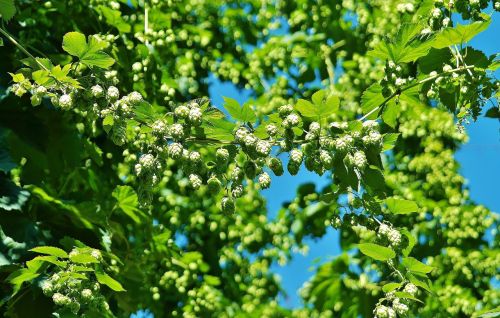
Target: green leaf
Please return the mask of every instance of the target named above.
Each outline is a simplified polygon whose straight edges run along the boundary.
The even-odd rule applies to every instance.
[[[421,42],[416,38],[424,26],[422,24],[412,23],[408,23],[403,25],[397,36],[396,41],[392,42],[386,41],[382,41],[377,44],[373,50],[368,52],[367,55],[385,60],[393,60],[396,64],[413,62],[422,57],[427,55],[431,47],[432,42]]]
[[[382,114],[382,120],[389,126],[394,129],[396,125],[400,107],[394,100],[392,100],[387,103],[385,108]]]
[[[490,61],[491,61],[486,70],[495,71],[499,68],[500,68],[500,53],[497,53],[497,54],[490,56]]]
[[[89,36],[88,44],[84,35],[78,32],[68,32],[63,38],[63,49],[70,54],[79,58],[80,62],[88,66],[95,66],[106,69],[114,64],[114,59],[101,50],[105,48],[106,44],[93,36]]]
[[[107,286],[113,290],[118,292],[125,291],[125,290],[120,283],[108,275],[103,271],[101,269],[97,269],[95,273],[96,278],[98,282]]]
[[[398,288],[403,284],[401,283],[388,283],[383,286],[382,289],[385,293],[389,293],[389,292],[393,291]]]
[[[6,21],[8,21],[14,16],[16,12],[16,8],[14,2],[14,0],[0,0],[0,14],[2,18]]]
[[[5,175],[0,173],[0,208],[9,211],[16,210],[20,211],[23,206],[27,201],[30,195],[30,192],[24,190],[18,186]]]
[[[224,101],[224,107],[228,112],[233,119],[243,122],[248,122],[252,123],[256,121],[257,118],[254,112],[247,103],[241,106],[235,99],[227,97],[223,97]]]
[[[62,249],[57,247],[47,246],[40,246],[38,247],[33,248],[29,251],[37,252],[37,253],[49,255],[54,256],[61,258],[68,258],[68,254]]]
[[[206,137],[212,139],[227,141],[233,141],[234,139],[233,131],[235,127],[235,124],[228,121],[224,119],[218,119],[214,118],[209,121],[204,121],[203,126]]]
[[[74,255],[70,255],[69,257],[72,262],[82,264],[99,263],[99,260],[89,254],[80,252]]]
[[[88,49],[86,38],[84,34],[77,32],[69,32],[64,35],[63,40],[62,48],[71,55],[78,57],[80,57],[84,55]]]
[[[402,261],[402,263],[410,272],[426,274],[431,272],[434,268],[434,267],[427,265],[412,257],[404,257]]]
[[[334,96],[326,97],[326,92],[323,90],[319,90],[312,95],[312,99],[313,103],[303,99],[299,99],[295,105],[295,109],[303,116],[319,122],[326,121],[327,117],[335,113],[339,109],[340,103],[338,96]]]
[[[480,311],[478,316],[476,317],[479,318],[489,318],[500,317],[500,307],[497,307],[497,308],[489,310],[486,310]]]
[[[98,9],[102,14],[105,18],[107,23],[112,26],[116,28],[121,33],[127,33],[131,31],[131,25],[124,21],[119,10],[114,10],[108,7],[104,6],[99,6]]]
[[[500,118],[500,108],[496,106],[492,106],[491,108],[486,111],[485,116],[485,117],[492,118]]]
[[[34,272],[29,269],[25,268],[16,271],[9,275],[6,280],[11,283],[15,287],[13,288],[14,294],[22,287],[23,283],[34,280],[36,278],[41,274]]]
[[[361,107],[364,115],[373,110],[377,107],[383,105],[385,98],[382,93],[382,86],[378,83],[373,84],[367,89],[363,93],[361,99]],[[367,119],[373,119],[377,118],[377,113],[373,112]]]
[[[117,200],[116,208],[120,209],[136,223],[141,223],[141,218],[138,216],[142,214],[138,206],[139,202],[138,197],[134,190],[129,186],[117,186],[111,195]]]
[[[47,262],[63,268],[66,267],[67,263],[63,261],[58,260],[56,256],[37,256],[31,260],[26,263],[27,267],[33,270],[39,267],[39,265],[34,265],[34,268],[33,265],[34,263],[38,263],[38,262],[42,263]]]
[[[457,26],[453,28],[448,28],[444,29],[441,33],[437,34],[432,43],[433,48],[443,48],[458,44],[462,44],[468,42],[478,34],[482,32],[487,29],[491,21],[489,18],[485,21],[477,21],[473,23],[467,25],[457,24]]]
[[[365,255],[370,257],[376,260],[382,261],[386,261],[395,257],[396,256],[395,252],[391,249],[386,247],[371,243],[363,243],[358,245],[359,250]]]
[[[407,237],[408,241],[408,246],[402,250],[404,256],[408,256],[411,252],[416,243],[417,240],[416,239],[407,229],[400,229],[401,233]]]
[[[395,296],[400,298],[409,299],[422,303],[424,303],[423,302],[411,294],[406,292],[395,292]]]
[[[395,145],[400,134],[398,133],[388,133],[383,136],[383,146],[382,151],[386,151],[394,148]]]
[[[204,281],[209,285],[214,286],[218,286],[222,283],[221,282],[219,278],[220,277],[209,275],[204,275]]]
[[[407,214],[411,213],[416,212],[418,211],[418,207],[417,204],[413,201],[406,200],[402,199],[390,198],[388,198],[384,200],[387,205],[388,210],[393,214]]]
[[[432,293],[431,288],[430,290],[429,284],[416,278],[415,276],[411,274],[407,274],[409,281],[415,285],[424,289],[430,293]]]

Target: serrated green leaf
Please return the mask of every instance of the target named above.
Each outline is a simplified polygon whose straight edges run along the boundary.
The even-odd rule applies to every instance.
[[[124,20],[123,19],[119,10],[114,10],[108,7],[104,6],[99,6],[98,9],[102,14],[105,18],[107,23],[112,26],[116,28],[121,33],[127,33],[131,31],[131,25]]]
[[[83,56],[88,49],[87,44],[86,38],[84,34],[77,32],[69,32],[64,35],[63,40],[62,48],[71,55],[79,57]]]
[[[103,120],[103,127],[107,134],[111,130],[114,124],[114,117],[111,115],[107,115]]]
[[[224,101],[224,107],[233,119],[243,122],[247,122],[254,123],[256,119],[256,116],[254,112],[248,104],[240,105],[235,99],[227,97],[223,97]]]
[[[40,274],[32,271],[31,270],[26,268],[22,268],[22,269],[16,271],[9,275],[6,280],[13,285],[13,290],[14,294],[17,293],[25,282],[31,281],[40,276]]]
[[[391,249],[386,247],[371,243],[363,243],[358,245],[359,250],[365,255],[370,257],[376,260],[382,261],[386,261],[395,257],[396,256],[395,252]]]
[[[62,249],[57,247],[47,246],[41,246],[30,249],[30,251],[38,253],[43,254],[54,256],[61,258],[68,258],[68,254]]]
[[[386,283],[382,288],[382,289],[385,293],[389,293],[389,292],[393,291],[398,288],[403,284],[401,283]]]
[[[431,288],[430,290],[429,284],[417,278],[413,275],[411,274],[407,274],[409,281],[415,285],[424,289],[430,293],[432,293]]]
[[[121,284],[110,276],[100,269],[99,269],[95,271],[95,275],[98,282],[107,286],[113,290],[119,292],[125,291]]]
[[[401,298],[406,299],[410,299],[416,301],[420,303],[424,303],[423,302],[411,294],[406,292],[395,292],[395,296]]]
[[[33,263],[34,262],[45,262],[50,263],[63,268],[66,267],[67,263],[63,261],[57,260],[59,259],[55,256],[49,256],[38,256],[34,258],[26,263],[28,268],[32,269],[31,263],[32,265]]]
[[[105,47],[105,43],[90,35],[88,43],[84,35],[78,32],[69,32],[64,35],[63,40],[63,49],[70,54],[79,58],[80,62],[88,66],[95,66],[106,69],[114,64],[114,59],[101,50]]]
[[[387,205],[388,210],[393,214],[407,214],[411,213],[419,211],[418,210],[418,205],[413,201],[401,199],[392,198],[388,198],[384,200]]]
[[[411,252],[416,243],[417,240],[416,239],[407,229],[401,229],[400,232],[407,237],[408,241],[408,246],[402,250],[404,256],[408,256]]]
[[[82,264],[99,263],[99,260],[92,256],[92,255],[85,253],[78,253],[74,255],[70,255],[69,258],[72,262]]]
[[[377,107],[383,105],[385,98],[382,93],[382,86],[378,83],[373,84],[367,89],[363,93],[361,99],[361,106],[363,114],[367,114],[373,110]],[[374,119],[377,117],[377,113],[373,112],[367,119]]]
[[[454,45],[462,44],[468,42],[478,34],[482,32],[487,29],[491,21],[489,18],[485,21],[477,21],[467,25],[458,24],[452,28],[447,28],[438,34],[436,36],[432,42],[432,46],[435,48],[445,48]]]
[[[295,109],[303,116],[310,119],[320,122],[320,123],[326,121],[327,117],[335,113],[339,109],[340,103],[338,96],[334,96],[326,97],[326,92],[323,90],[319,90],[312,95],[312,103],[308,101],[303,99],[299,99],[295,105]]]
[[[431,272],[434,268],[434,267],[427,265],[412,257],[404,257],[402,261],[403,266],[405,266],[410,272],[427,274]]]
[[[387,103],[385,108],[382,114],[382,120],[389,126],[394,129],[396,125],[400,107],[399,106],[394,100],[392,100]]]
[[[408,23],[403,25],[397,36],[396,40],[392,43],[388,41],[382,41],[377,44],[372,51],[368,51],[367,55],[384,60],[390,60],[395,62],[396,64],[413,62],[422,57],[427,55],[431,47],[432,42],[421,42],[416,39],[423,27],[422,23]]]
[[[9,21],[14,16],[16,12],[16,8],[14,2],[14,0],[0,0],[0,15],[5,21]]]
[[[388,133],[383,136],[383,146],[382,151],[386,151],[394,148],[395,145],[400,134],[398,133]]]
[[[139,202],[138,197],[135,191],[129,186],[117,186],[111,195],[117,200],[116,208],[120,209],[136,223],[141,223],[141,219],[140,216],[142,213],[138,207]]]

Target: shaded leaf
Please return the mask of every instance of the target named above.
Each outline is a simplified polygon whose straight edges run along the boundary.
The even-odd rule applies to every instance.
[[[99,269],[95,271],[95,275],[98,282],[107,286],[113,290],[118,292],[125,291],[121,284],[110,276],[100,269]]]
[[[117,200],[116,208],[120,209],[136,223],[141,223],[140,215],[142,214],[138,206],[139,202],[138,197],[135,191],[129,186],[117,186],[111,195]]]
[[[0,14],[2,18],[6,21],[8,21],[14,16],[16,12],[16,8],[14,2],[14,0],[0,0]]]

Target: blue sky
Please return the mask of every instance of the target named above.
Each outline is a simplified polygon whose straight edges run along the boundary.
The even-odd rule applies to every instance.
[[[460,170],[469,182],[471,197],[477,202],[486,206],[494,211],[500,211],[500,198],[498,190],[500,175],[500,126],[497,120],[481,117],[478,121],[467,126],[470,139],[455,155],[461,166]],[[293,260],[284,267],[274,266],[273,270],[281,276],[282,284],[288,295],[285,299],[281,299],[281,305],[292,308],[302,305],[296,292],[313,273],[311,269],[313,262],[319,258],[323,261],[340,253],[339,239],[338,232],[330,228],[327,233],[322,239],[315,241],[309,240],[310,250],[306,256],[296,254]],[[288,174],[278,178],[273,177],[271,189],[263,190],[263,194],[267,200],[270,217],[272,217],[281,206],[283,202],[293,199],[298,185],[307,182],[315,182],[319,188],[328,182],[327,176],[320,177],[303,169],[298,175],[293,177]],[[500,14],[494,13],[491,26],[486,31],[478,35],[470,44],[482,50],[488,55],[493,54],[500,51],[500,42],[496,40],[500,29]],[[218,107],[222,107],[223,101],[222,96],[231,97],[242,103],[249,99],[250,93],[244,90],[239,91],[230,83],[222,83],[212,77],[209,91],[213,104]]]

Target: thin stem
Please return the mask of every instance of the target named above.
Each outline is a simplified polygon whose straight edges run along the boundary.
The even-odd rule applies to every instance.
[[[360,121],[364,121],[365,120],[371,115],[375,112],[377,111],[389,101],[396,96],[409,89],[435,79],[445,74],[450,73],[458,72],[460,71],[467,70],[469,71],[475,67],[474,65],[469,65],[471,66],[466,66],[460,67],[434,75],[430,76],[419,81],[413,83],[401,89],[394,92],[376,107],[366,114],[359,119]]]
[[[4,29],[1,26],[0,28],[0,33],[2,34],[27,56],[35,61],[40,67],[46,71],[50,71],[41,63],[28,51],[12,36]]]

